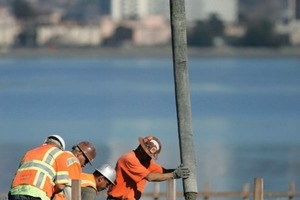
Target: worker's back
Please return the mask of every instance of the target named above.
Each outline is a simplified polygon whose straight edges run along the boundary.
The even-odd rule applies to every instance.
[[[65,159],[62,155],[63,151],[54,144],[44,144],[27,152],[22,159],[18,169],[13,180],[11,189],[9,193],[9,199],[17,199],[21,196],[27,196],[41,199],[46,200],[50,199],[55,191],[55,185],[64,185],[68,183],[68,178],[67,163]]]

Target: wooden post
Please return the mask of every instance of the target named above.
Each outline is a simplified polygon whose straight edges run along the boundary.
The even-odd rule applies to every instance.
[[[204,192],[207,193],[211,192],[210,191],[210,184],[207,182],[205,182],[204,188]],[[208,200],[209,198],[209,196],[204,196],[204,200]]]
[[[191,124],[191,116],[190,95],[187,60],[187,43],[186,28],[185,5],[185,0],[170,0],[170,12],[171,24],[172,40],[173,60],[174,78],[175,82],[176,104],[177,112],[178,130],[181,162],[190,169],[191,174],[189,178],[183,180],[183,185],[185,198],[193,200],[197,198],[197,186],[196,163],[195,153],[194,149],[193,136]]]
[[[295,183],[293,182],[292,181],[289,185],[289,200],[294,200],[295,196]]]
[[[79,180],[72,180],[72,190],[71,194],[72,200],[81,200],[81,181]]]
[[[254,200],[263,200],[263,179],[261,178],[255,178],[254,181]]]
[[[248,200],[249,199],[249,195],[248,194],[250,191],[250,187],[249,183],[245,183],[244,182],[243,187],[242,189],[244,193],[248,193],[244,196],[243,195],[243,200]]]
[[[167,185],[166,198],[168,200],[176,200],[176,181],[173,179],[171,179],[167,181]]]
[[[159,182],[155,182],[154,185],[154,192],[153,197],[154,195],[154,200],[158,200],[159,198],[160,186]]]

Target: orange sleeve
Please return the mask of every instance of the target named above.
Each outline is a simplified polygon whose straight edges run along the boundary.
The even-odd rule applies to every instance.
[[[67,164],[65,157],[62,152],[62,154],[59,155],[56,160],[57,165],[56,166],[57,177],[56,180],[56,184],[67,184],[69,180],[69,175],[68,171]]]
[[[82,168],[77,158],[73,157],[75,158],[69,158],[68,160],[68,164],[69,178],[73,180],[80,180],[80,176],[82,172]]]
[[[134,154],[128,154],[124,156],[123,156],[120,161],[119,163],[121,168],[136,182],[138,182],[146,177],[150,172],[148,169],[143,166],[135,156],[131,156]]]
[[[80,163],[78,159],[72,152],[68,151],[64,151],[62,156],[63,156],[66,161],[67,165],[67,167],[69,175],[69,179],[74,180],[80,180],[80,175],[82,172],[82,168]]]
[[[152,160],[151,161],[150,165],[148,169],[150,172],[157,173],[163,173],[163,169],[161,165],[158,164]]]
[[[68,167],[69,171],[68,169],[69,173],[69,178],[73,180],[80,180],[80,174],[82,173],[82,169],[80,165],[79,163],[79,165],[76,163],[73,164]]]

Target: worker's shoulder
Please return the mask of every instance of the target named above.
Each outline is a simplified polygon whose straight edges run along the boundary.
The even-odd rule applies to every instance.
[[[88,177],[88,178],[94,175],[92,174],[94,173],[90,173],[82,172],[80,175],[81,179],[84,179]]]
[[[76,157],[75,156],[72,152],[68,151],[64,151],[63,150],[62,155],[68,158],[72,157]]]
[[[123,154],[118,160],[118,164],[121,165],[125,164],[126,165],[132,165],[138,163],[139,163],[139,159],[136,156],[134,152],[130,152]]]

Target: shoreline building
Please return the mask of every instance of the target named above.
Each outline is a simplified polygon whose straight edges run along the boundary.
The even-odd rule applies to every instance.
[[[16,38],[20,31],[20,27],[17,22],[17,21],[14,16],[10,13],[10,10],[6,7],[2,7],[0,4],[0,49],[1,51],[5,50],[13,45],[16,39]]]
[[[118,21],[126,19],[141,19],[149,15],[149,1],[147,0],[112,0],[111,3],[111,16],[113,20]]]
[[[112,19],[117,21],[127,19],[142,19],[151,15],[158,15],[162,16],[167,19],[170,19],[170,4],[168,0],[112,0],[111,7],[111,15]],[[222,20],[226,23],[233,23],[238,21],[238,0],[186,0],[186,4],[185,8],[186,14],[186,18],[188,22],[192,22],[198,20],[204,20],[208,18],[212,14],[216,14]]]
[[[298,20],[299,22],[300,18],[300,0],[288,0],[289,20],[293,20],[291,21]]]
[[[163,45],[169,43],[171,39],[171,34],[169,22],[170,18],[170,4],[169,0],[111,0],[111,13],[110,17],[115,24],[121,23],[123,25],[127,26],[133,30],[132,44],[139,46],[148,46],[152,44],[159,44]],[[238,0],[186,0],[185,5],[186,20],[188,24],[192,24],[196,21],[202,20],[206,20],[213,14],[217,15],[219,19],[223,21],[225,25],[234,25],[238,20]],[[130,21],[130,25],[128,25],[128,21]],[[155,39],[160,37],[160,40]]]
[[[300,46],[300,0],[288,0],[287,3],[287,20],[283,22],[277,23],[276,26],[277,32],[290,35],[289,36],[289,40],[292,46]]]
[[[289,0],[288,3],[289,3],[290,17],[289,29],[290,33],[290,40],[293,46],[299,46],[300,44],[300,0]]]

